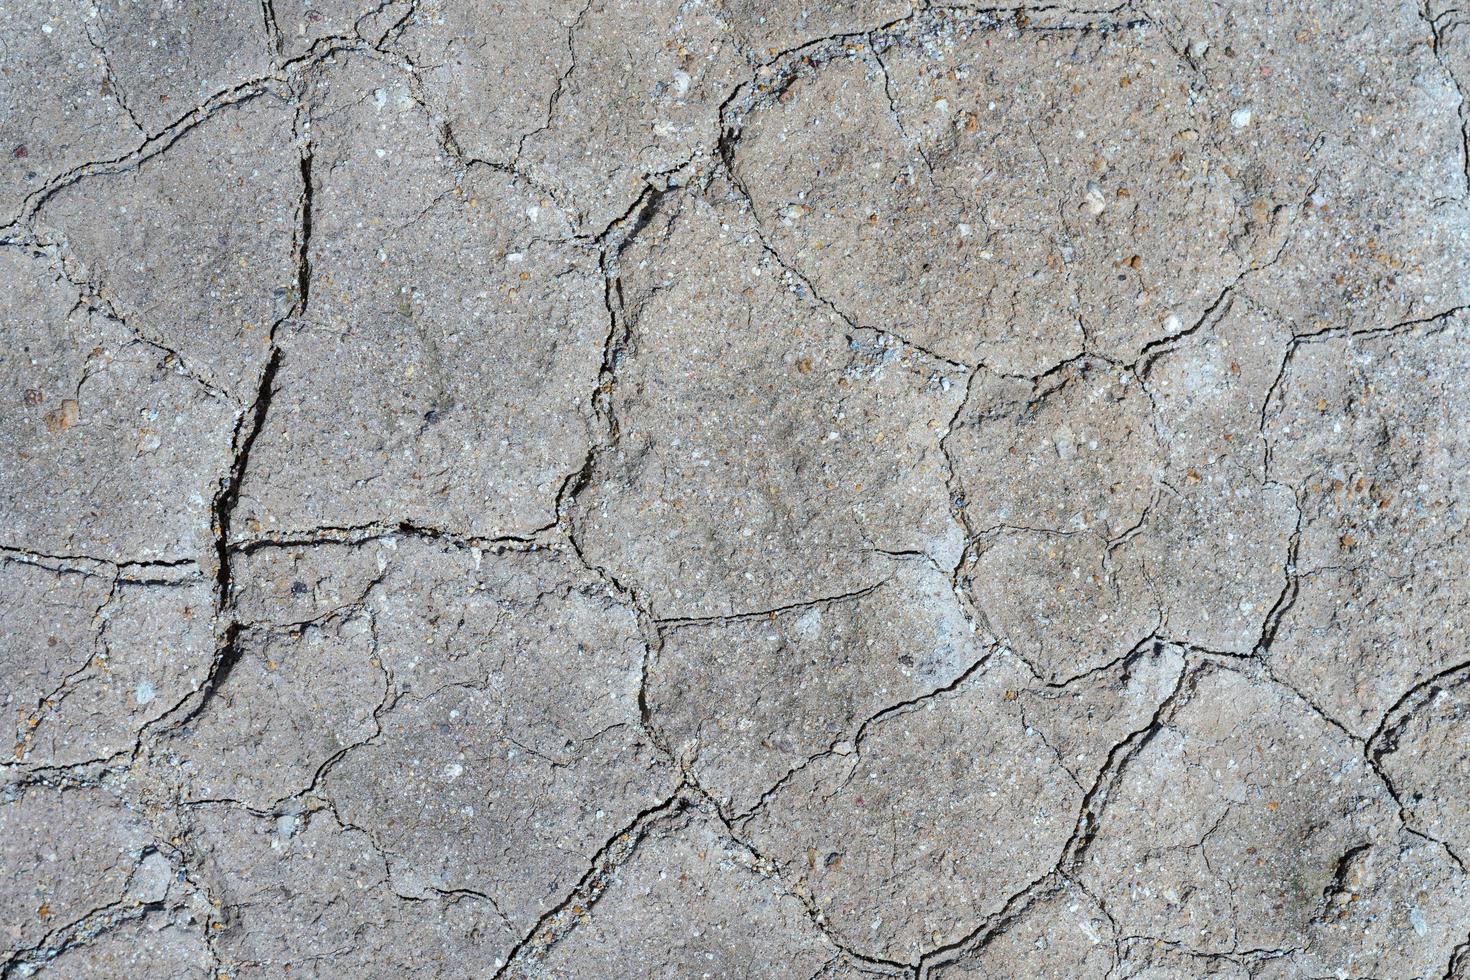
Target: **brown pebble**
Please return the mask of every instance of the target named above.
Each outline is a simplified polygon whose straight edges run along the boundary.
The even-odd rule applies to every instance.
[[[45,423],[48,430],[52,432],[63,432],[75,425],[79,417],[79,405],[74,399],[64,399],[58,408],[46,414]]]

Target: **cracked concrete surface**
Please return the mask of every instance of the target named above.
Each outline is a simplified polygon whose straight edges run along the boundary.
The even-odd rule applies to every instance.
[[[465,4],[445,0],[25,0],[0,7],[0,692],[13,745],[0,767],[0,977],[565,977],[1470,979],[1470,164],[1470,15],[1446,0],[967,5],[939,0],[589,0]]]

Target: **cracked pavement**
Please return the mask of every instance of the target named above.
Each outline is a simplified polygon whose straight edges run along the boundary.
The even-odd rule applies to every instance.
[[[13,746],[0,764],[0,977],[982,978],[1470,978],[1470,13],[1444,0],[975,5],[934,0],[612,0],[458,3],[447,0],[23,0],[0,7],[0,401],[0,695]]]

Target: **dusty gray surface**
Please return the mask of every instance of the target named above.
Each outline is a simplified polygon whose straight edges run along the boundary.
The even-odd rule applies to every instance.
[[[495,2],[21,0],[0,6],[0,696],[12,742],[0,767],[0,976],[9,977],[1083,978],[1470,978],[1470,81],[1470,15],[1448,3],[1305,0],[979,8],[936,0]]]

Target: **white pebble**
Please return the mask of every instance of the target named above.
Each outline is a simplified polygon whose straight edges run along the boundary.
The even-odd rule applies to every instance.
[[[1089,181],[1086,186],[1083,203],[1083,207],[1093,216],[1100,215],[1105,209],[1107,205],[1106,200],[1098,184],[1093,181]]]

